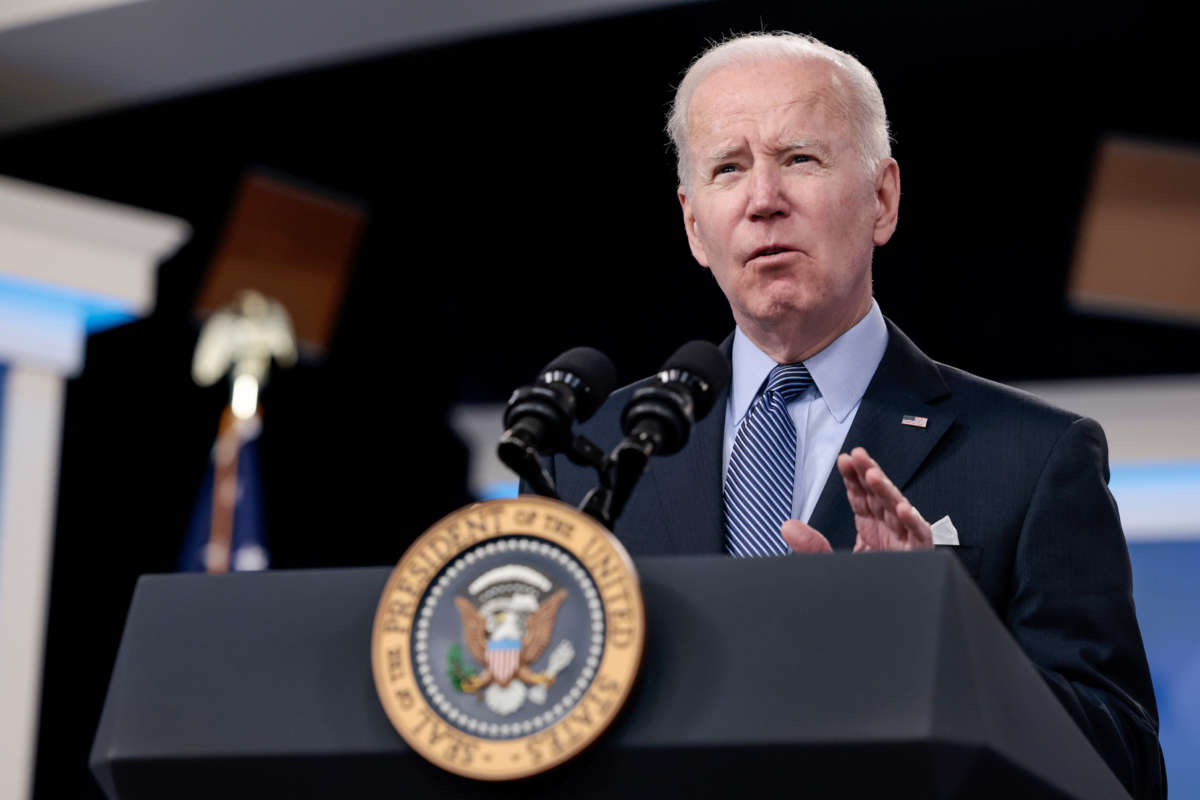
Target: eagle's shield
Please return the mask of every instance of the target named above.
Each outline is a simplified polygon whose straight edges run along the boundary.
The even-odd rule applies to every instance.
[[[488,642],[486,652],[488,667],[491,671],[494,679],[500,686],[506,686],[519,666],[521,651],[521,642],[516,639],[501,639]]]

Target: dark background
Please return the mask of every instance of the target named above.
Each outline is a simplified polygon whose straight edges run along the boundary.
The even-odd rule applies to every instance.
[[[875,260],[876,294],[883,311],[935,358],[1002,381],[1200,371],[1200,332],[1193,328],[1075,314],[1064,300],[1069,265],[1096,146],[1108,134],[1200,146],[1195,94],[1195,14],[1183,17],[1166,4],[913,3],[861,2],[839,4],[707,3],[388,56],[150,105],[15,135],[0,140],[0,173],[183,217],[195,228],[190,242],[162,267],[154,316],[90,337],[85,371],[68,388],[36,793],[45,798],[99,794],[83,767],[134,580],[142,572],[172,570],[227,390],[193,387],[188,373],[196,332],[189,310],[240,178],[248,168],[265,166],[362,201],[372,216],[329,356],[276,376],[264,394],[263,468],[271,551],[275,567],[390,563],[426,525],[466,500],[466,451],[444,424],[445,409],[455,402],[498,402],[563,348],[589,343],[612,356],[625,382],[649,373],[688,338],[721,340],[733,326],[727,307],[709,275],[691,260],[683,234],[662,121],[680,72],[710,38],[761,28],[806,31],[859,57],[877,76],[889,109],[903,179],[900,229]]]

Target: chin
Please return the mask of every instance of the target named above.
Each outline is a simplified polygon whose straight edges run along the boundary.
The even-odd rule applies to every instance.
[[[784,321],[800,316],[809,316],[820,313],[828,303],[822,302],[824,298],[805,292],[790,292],[783,294],[762,298],[757,302],[751,304],[754,318],[765,323]]]

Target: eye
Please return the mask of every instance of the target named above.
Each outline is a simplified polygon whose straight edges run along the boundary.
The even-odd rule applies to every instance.
[[[814,160],[812,156],[807,154],[796,154],[791,157],[791,163],[795,164],[806,163]]]
[[[735,172],[737,169],[737,165],[732,163],[727,163],[719,166],[714,170],[714,174],[718,175],[723,174],[729,174]]]

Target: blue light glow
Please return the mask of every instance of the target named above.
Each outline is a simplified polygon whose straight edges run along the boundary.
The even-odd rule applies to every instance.
[[[126,304],[113,298],[50,284],[38,283],[0,274],[0,305],[10,304],[55,318],[67,317],[81,320],[88,334],[119,325],[137,319]]]
[[[1200,487],[1200,462],[1188,461],[1176,462],[1148,462],[1124,464],[1115,464],[1111,466],[1110,488],[1116,495],[1119,488],[1139,488],[1150,486],[1159,488],[1192,485]]]

